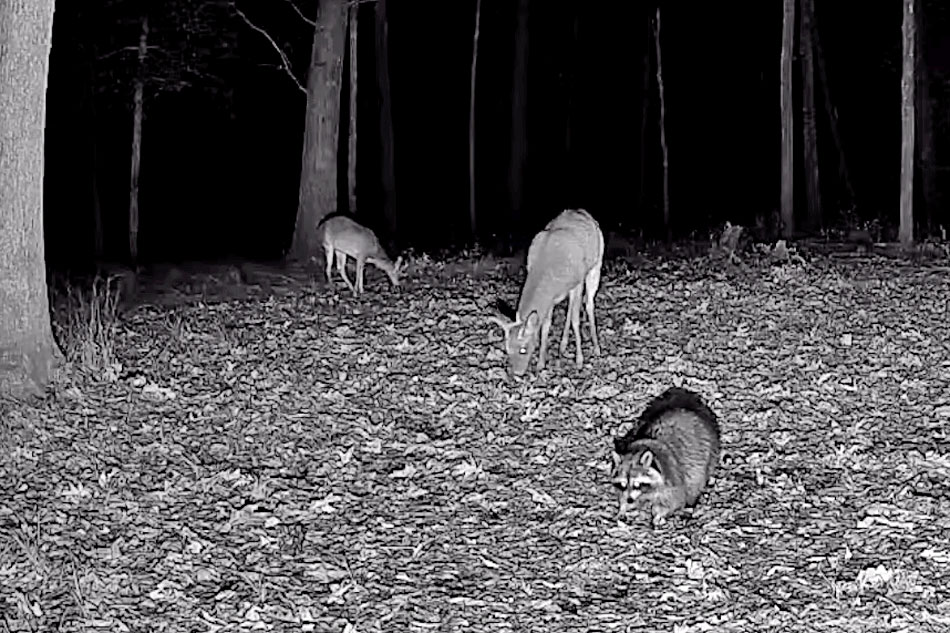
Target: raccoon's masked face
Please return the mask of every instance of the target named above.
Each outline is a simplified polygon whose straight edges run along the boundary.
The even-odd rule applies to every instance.
[[[646,450],[621,456],[615,468],[612,483],[617,490],[620,514],[624,513],[631,507],[637,506],[642,500],[644,496],[654,491],[663,484],[663,480],[652,451]]]

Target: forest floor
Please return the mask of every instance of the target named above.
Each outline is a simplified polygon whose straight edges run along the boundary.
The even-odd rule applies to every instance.
[[[321,267],[308,278],[286,272],[250,286],[239,278],[192,283],[194,301],[147,302],[127,309],[91,337],[112,344],[107,365],[92,368],[75,349],[47,400],[31,405],[0,404],[0,631],[313,631],[322,632],[531,631],[810,632],[947,631],[950,620],[950,269],[878,258],[835,259],[818,256],[778,266],[756,260],[740,268],[703,256],[608,261],[595,307],[604,353],[578,369],[553,348],[547,369],[517,380],[507,377],[500,329],[486,318],[498,297],[515,304],[523,273],[490,261],[443,263],[416,259],[399,291],[370,266],[363,297],[323,284]],[[625,431],[649,399],[674,383],[698,390],[722,419],[724,450],[721,469],[696,508],[653,530],[642,515],[619,516],[609,476],[613,436]],[[242,290],[209,301],[209,285]],[[57,312],[57,332],[67,337],[69,318]],[[551,332],[559,335],[563,306]]]

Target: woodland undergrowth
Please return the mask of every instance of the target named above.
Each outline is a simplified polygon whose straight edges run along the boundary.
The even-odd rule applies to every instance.
[[[604,354],[592,359],[584,321],[586,365],[578,370],[553,347],[548,368],[517,381],[506,376],[500,329],[487,319],[498,297],[515,304],[523,273],[512,265],[481,261],[415,259],[399,291],[370,267],[363,297],[315,282],[230,300],[116,310],[108,291],[56,311],[57,334],[70,366],[44,402],[0,407],[0,631],[197,631],[276,630],[353,632],[456,631],[945,631],[950,625],[950,322],[950,271],[882,259],[800,258],[777,264],[764,258],[737,266],[720,258],[658,258],[607,262],[596,308]],[[695,509],[654,530],[643,516],[619,517],[608,479],[612,436],[624,432],[648,400],[673,383],[698,390],[722,418],[724,453],[719,473]],[[559,335],[564,307],[560,307],[551,333]]]

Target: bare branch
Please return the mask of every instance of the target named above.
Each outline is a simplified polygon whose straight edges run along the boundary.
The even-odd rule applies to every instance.
[[[315,28],[317,27],[316,21],[306,17],[293,1],[294,0],[284,0],[300,18],[309,25]],[[357,7],[362,4],[376,3],[379,0],[350,0],[346,3],[348,7]]]
[[[245,23],[245,24],[265,37],[272,47],[278,54],[282,61],[282,68],[302,93],[307,94],[307,90],[298,80],[292,71],[290,62],[286,55],[269,34],[262,28],[253,23],[245,13],[236,6],[236,4],[232,3],[232,8]]]
[[[305,16],[292,0],[285,0],[286,4],[305,22],[316,29],[316,21],[310,19]]]
[[[98,61],[105,60],[115,55],[131,52],[137,52],[139,47],[137,45],[133,46],[132,45],[120,48],[107,53],[102,54],[97,57]]]

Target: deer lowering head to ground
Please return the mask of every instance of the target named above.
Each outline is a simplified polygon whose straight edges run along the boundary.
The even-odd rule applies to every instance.
[[[325,272],[328,283],[332,285],[332,267],[335,258],[337,270],[348,288],[357,296],[364,291],[364,268],[366,263],[372,264],[384,272],[389,278],[394,287],[398,287],[400,273],[405,269],[401,256],[394,263],[385,252],[374,232],[346,215],[336,215],[327,218],[318,225],[326,260]],[[354,258],[356,262],[355,285],[348,278],[346,271],[347,256]]]
[[[523,375],[527,369],[540,335],[540,347],[537,367],[540,371],[544,367],[547,342],[554,306],[568,297],[568,309],[560,344],[561,355],[566,354],[569,335],[569,325],[573,330],[576,341],[575,361],[578,367],[583,365],[580,325],[580,304],[582,291],[586,288],[586,308],[594,356],[601,354],[594,316],[594,298],[599,287],[604,247],[604,238],[597,222],[585,209],[567,209],[553,219],[532,239],[527,258],[527,277],[523,287],[514,322],[500,314],[491,318],[505,330],[505,341],[510,371],[517,376]]]

